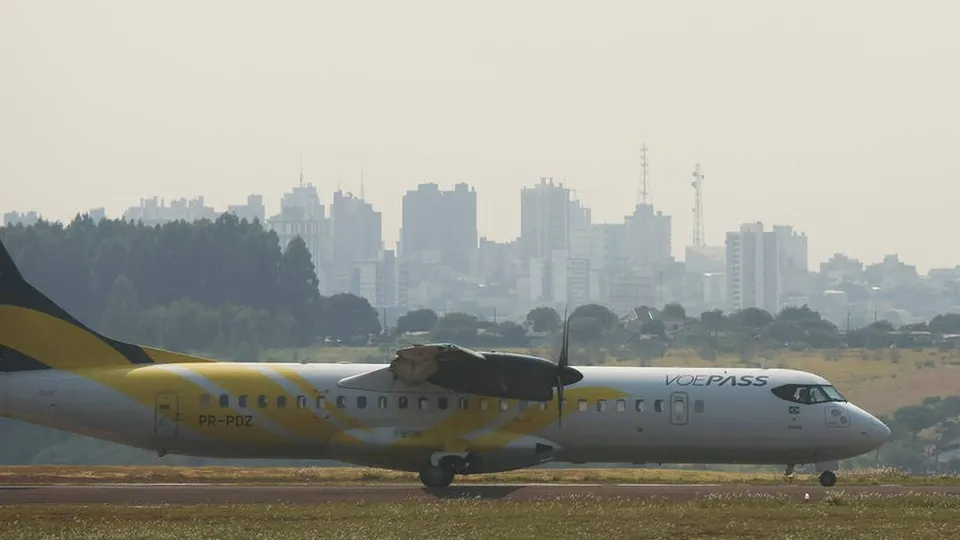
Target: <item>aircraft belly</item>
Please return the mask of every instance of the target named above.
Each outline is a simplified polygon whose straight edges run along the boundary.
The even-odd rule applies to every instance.
[[[783,463],[792,461],[807,462],[824,455],[836,455],[835,451],[824,447],[813,429],[789,429],[787,417],[769,411],[756,413],[751,418],[718,414],[699,416],[691,414],[685,423],[674,426],[668,414],[641,413],[630,417],[627,413],[619,413],[583,411],[572,415],[564,423],[561,441],[563,449],[557,456],[557,461],[568,461],[576,463],[655,463],[659,462],[700,463]],[[538,432],[542,436],[557,430],[553,427]]]

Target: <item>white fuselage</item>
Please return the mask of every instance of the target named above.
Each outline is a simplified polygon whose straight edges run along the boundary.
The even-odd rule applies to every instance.
[[[566,388],[563,422],[558,425],[556,402],[539,403],[459,394],[428,384],[413,388],[385,382],[380,387],[350,388],[341,386],[342,379],[386,368],[381,364],[253,364],[221,363],[154,365],[116,370],[14,372],[0,374],[0,414],[14,418],[160,452],[207,456],[335,459],[360,464],[410,470],[433,452],[467,450],[478,452],[485,460],[484,472],[526,467],[548,460],[578,463],[734,463],[779,464],[824,462],[850,458],[876,449],[890,437],[889,429],[874,417],[850,402],[796,403],[777,396],[771,390],[786,384],[830,386],[822,377],[799,371],[775,369],[581,367],[583,380]]]

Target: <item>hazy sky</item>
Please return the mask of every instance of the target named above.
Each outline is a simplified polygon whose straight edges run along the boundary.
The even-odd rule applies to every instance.
[[[960,252],[951,238],[960,196],[960,68],[960,2],[581,1],[384,2],[98,1],[0,0],[0,211],[38,209],[48,218],[66,220],[78,211],[104,205],[112,218],[147,195],[169,198],[202,196],[219,211],[255,192],[265,195],[268,215],[277,212],[281,194],[297,181],[300,155],[325,204],[338,185],[358,193],[362,166],[367,197],[384,215],[384,240],[392,248],[400,224],[400,196],[419,182],[466,182],[477,186],[480,234],[503,241],[519,235],[519,189],[547,175],[566,182],[594,212],[594,222],[620,222],[636,201],[640,141],[647,140],[654,204],[674,218],[674,253],[681,258],[692,233],[692,167],[699,161],[705,174],[705,220],[708,242],[722,245],[724,232],[746,221],[792,224],[810,236],[811,267],[840,250],[869,262],[893,252],[922,269],[960,264]]]

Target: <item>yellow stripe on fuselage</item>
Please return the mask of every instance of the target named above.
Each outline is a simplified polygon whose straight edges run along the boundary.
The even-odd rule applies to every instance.
[[[210,438],[220,441],[234,443],[269,442],[278,442],[283,441],[267,429],[256,425],[241,429],[217,428],[199,428],[199,415],[212,412],[199,408],[199,396],[208,392],[202,387],[187,379],[160,366],[138,366],[122,368],[100,368],[74,371],[75,374],[99,383],[128,396],[142,404],[150,410],[154,410],[157,393],[171,392],[180,395],[178,416],[180,424]],[[232,409],[219,409],[220,413],[242,415],[243,412]]]
[[[38,361],[51,368],[70,371],[93,367],[132,366],[131,362],[125,356],[94,334],[74,324],[41,312],[16,306],[2,305],[0,309],[0,344],[18,351]]]
[[[233,363],[213,363],[211,364],[186,364],[181,367],[202,377],[226,390],[231,396],[231,408],[241,414],[252,411],[265,417],[278,426],[300,437],[320,443],[325,442],[337,429],[315,414],[313,404],[308,402],[306,408],[297,408],[296,395],[291,393],[282,386],[254,367]],[[248,409],[236,407],[237,396],[248,395]],[[256,403],[259,395],[267,396],[268,401],[267,406],[262,408]],[[280,395],[286,397],[286,406],[282,408],[277,407],[277,399]],[[303,395],[308,398],[312,393],[305,389]]]

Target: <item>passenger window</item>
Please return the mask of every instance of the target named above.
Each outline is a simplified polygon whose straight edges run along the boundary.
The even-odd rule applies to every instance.
[[[408,398],[405,396],[400,396],[398,399],[398,408],[401,409],[406,409],[408,406]]]
[[[338,396],[336,400],[336,404],[338,408],[343,409],[346,407],[346,400],[345,396]]]
[[[316,399],[316,408],[319,409],[325,409],[325,397],[323,396],[318,396]]]
[[[641,414],[644,410],[644,399],[636,399],[635,402],[635,408],[636,412],[641,412]]]
[[[367,402],[367,398],[364,396],[358,396],[356,400],[357,408],[360,409],[364,409],[366,406]]]
[[[469,399],[464,397],[463,397],[459,399],[459,406],[460,410],[468,410],[469,406]]]
[[[597,400],[597,408],[598,412],[605,412],[607,403],[606,400],[600,399],[601,400]]]
[[[694,404],[694,412],[697,413],[703,413],[704,411],[704,404],[703,400],[696,400]]]
[[[481,398],[480,401],[480,409],[484,411],[488,409],[488,399],[486,398]]]
[[[663,412],[663,408],[664,402],[665,401],[657,399],[659,400],[655,400],[655,412]]]
[[[579,399],[578,402],[578,410],[581,411],[586,411],[588,407],[588,404],[586,399]]]
[[[419,409],[422,410],[426,410],[428,407],[429,401],[427,397],[421,397],[419,400]]]
[[[208,394],[204,394],[200,396],[200,406],[204,408],[206,408],[210,406],[211,400],[211,396]]]
[[[277,399],[277,407],[280,408],[285,408],[285,407],[287,403],[287,397],[285,396],[278,396]]]
[[[385,396],[379,396],[378,399],[378,408],[381,409],[387,409],[388,405],[388,398]]]
[[[261,408],[266,408],[268,405],[268,401],[267,396],[263,395],[259,395],[258,398],[258,406]]]
[[[248,397],[247,395],[242,395],[238,397],[238,404],[239,408],[245,408],[247,407]]]
[[[442,410],[446,410],[448,406],[448,398],[444,397],[440,397],[438,400],[438,409]]]
[[[500,410],[505,412],[509,410],[509,400],[505,399],[501,399],[500,402]]]
[[[219,403],[220,407],[225,408],[229,407],[229,395],[223,394],[222,393],[219,397]]]
[[[625,412],[626,408],[626,400],[622,399],[618,399],[616,402],[616,408],[617,412]]]
[[[306,396],[297,396],[297,408],[301,409],[306,408],[307,404],[307,401]]]

